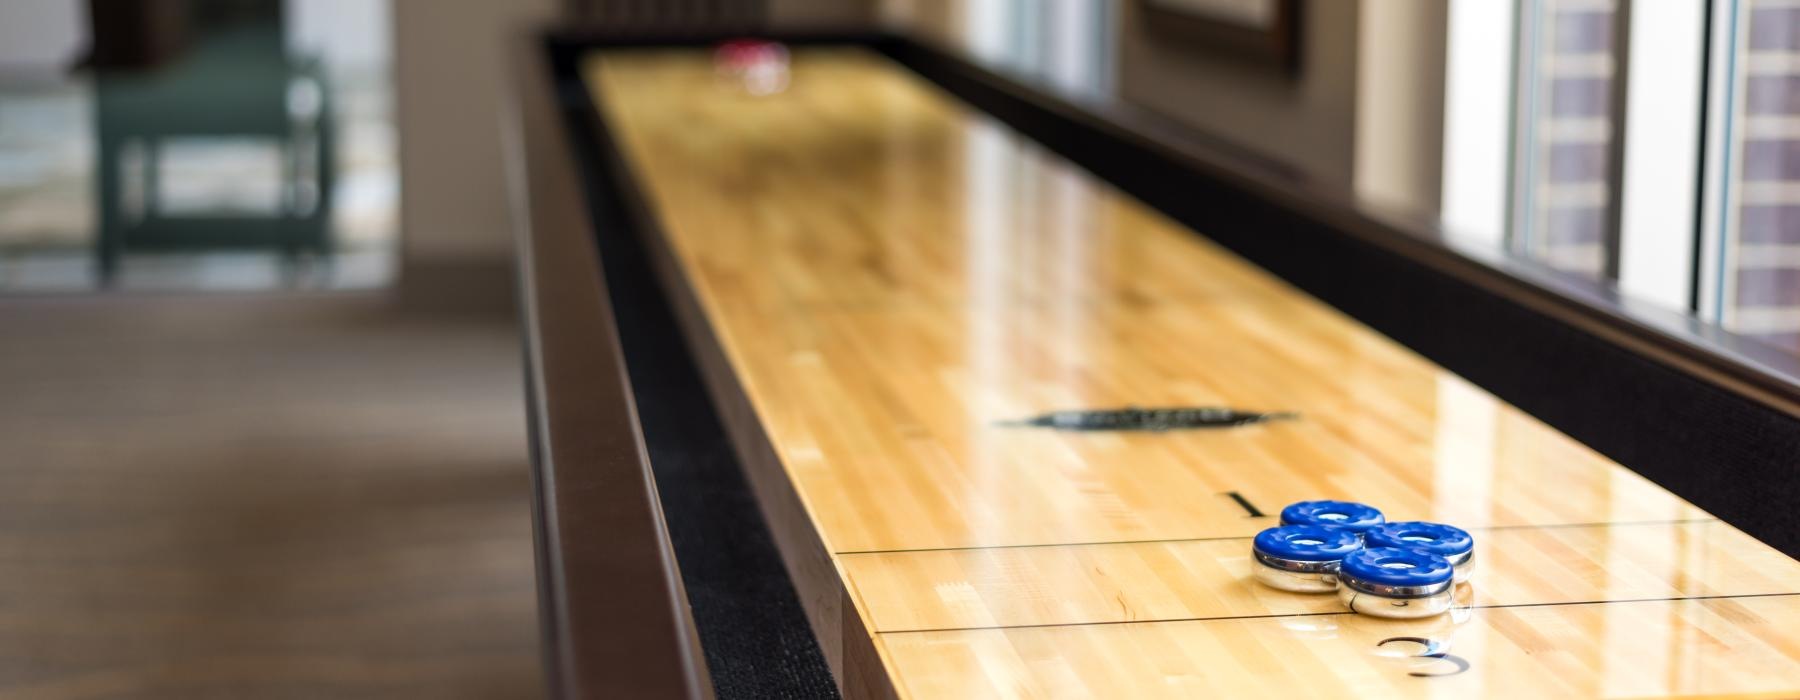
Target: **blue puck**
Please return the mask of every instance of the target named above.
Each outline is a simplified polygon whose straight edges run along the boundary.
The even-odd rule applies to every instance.
[[[1380,547],[1360,550],[1348,556],[1340,564],[1338,574],[1338,599],[1354,612],[1378,617],[1407,619],[1434,616],[1450,610],[1453,604],[1453,567],[1448,559],[1432,553],[1410,549]]]
[[[1393,547],[1433,553],[1448,559],[1455,569],[1455,580],[1460,582],[1468,579],[1473,567],[1473,539],[1466,531],[1449,525],[1427,522],[1401,522],[1384,524],[1365,533],[1366,547]]]
[[[1378,526],[1364,533],[1369,547],[1391,547],[1429,552],[1449,559],[1453,562],[1471,553],[1473,548],[1473,539],[1466,531],[1449,525],[1427,522],[1396,522]]]
[[[1361,539],[1353,533],[1343,529],[1300,525],[1278,527],[1266,529],[1256,535],[1253,541],[1254,552],[1282,560],[1305,562],[1336,562],[1362,547]]]
[[[1421,597],[1439,592],[1447,588],[1453,577],[1453,565],[1443,557],[1429,552],[1388,547],[1362,549],[1345,557],[1339,568],[1340,581],[1346,586],[1391,598]]]
[[[1272,587],[1293,592],[1319,593],[1337,590],[1336,570],[1343,557],[1361,549],[1362,541],[1357,534],[1346,529],[1314,526],[1283,526],[1266,529],[1253,538],[1254,579]]]
[[[1282,525],[1306,525],[1344,528],[1359,534],[1385,522],[1385,518],[1379,510],[1360,503],[1330,500],[1318,500],[1294,503],[1284,508],[1281,513]]]

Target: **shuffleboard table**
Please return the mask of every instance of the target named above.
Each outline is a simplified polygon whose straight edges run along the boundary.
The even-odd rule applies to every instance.
[[[766,95],[720,76],[706,47],[614,47],[578,52],[573,67],[600,146],[626,187],[642,255],[674,312],[841,692],[850,697],[1800,697],[1800,562],[1228,248],[879,52],[857,45],[795,45],[785,89]],[[1351,614],[1333,597],[1275,591],[1252,581],[1250,541],[1286,503],[1326,497],[1377,505],[1391,519],[1455,523],[1474,534],[1476,569],[1448,615],[1414,621]],[[1046,411],[1204,405],[1293,414],[1288,418],[1231,427],[1135,431],[1063,431],[1020,423]]]

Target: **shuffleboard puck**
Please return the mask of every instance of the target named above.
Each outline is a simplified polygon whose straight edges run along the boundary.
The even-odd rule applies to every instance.
[[[1417,618],[1435,616],[1448,610],[1452,605],[1454,568],[1448,560],[1436,554],[1410,549],[1380,547],[1361,549],[1345,557],[1338,570],[1338,596],[1353,612],[1387,618]]]
[[[1337,589],[1336,574],[1338,563],[1347,555],[1361,549],[1361,538],[1349,530],[1314,526],[1282,526],[1263,530],[1253,540],[1253,567],[1256,580],[1275,589],[1293,592],[1312,593],[1330,592]]]
[[[1281,524],[1286,525],[1304,525],[1342,528],[1360,534],[1385,522],[1384,516],[1378,509],[1356,502],[1328,500],[1295,502],[1281,510]]]
[[[1389,523],[1373,528],[1365,533],[1366,547],[1392,547],[1427,552],[1441,556],[1448,560],[1454,568],[1454,581],[1459,582],[1466,581],[1474,565],[1473,556],[1473,539],[1466,531],[1453,526],[1436,523],[1416,521]]]

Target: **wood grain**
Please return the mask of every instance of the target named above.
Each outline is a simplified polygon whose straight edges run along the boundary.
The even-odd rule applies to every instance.
[[[842,577],[823,592],[846,591],[876,653],[843,653],[834,668],[842,679],[886,671],[909,697],[1183,695],[1199,687],[1243,693],[1310,689],[1344,696],[1670,694],[1800,691],[1800,648],[1784,626],[1800,614],[1800,599],[1762,596],[1800,591],[1800,565],[1371,330],[1244,262],[873,54],[850,49],[797,49],[788,90],[758,97],[714,73],[705,53],[671,50],[602,53],[588,64],[588,79],[659,224],[666,283],[688,300],[689,340],[711,361],[713,390],[736,404],[734,434],[773,454],[746,467],[789,484]],[[1480,567],[1457,615],[1422,623],[1387,623],[1334,613],[1330,600],[1263,590],[1245,580],[1247,536],[1268,525],[1225,494],[1235,491],[1267,514],[1294,500],[1347,497],[1381,506],[1392,519],[1446,520],[1477,531]],[[1205,404],[1300,412],[1300,419],[1229,430],[1152,433],[1060,433],[1001,424],[1045,410]],[[1448,681],[1391,673],[1372,646],[1407,629],[1467,651],[1473,668]],[[1623,672],[1646,645],[1654,646],[1652,673]]]
[[[1459,620],[1393,621],[1356,615],[894,634],[882,637],[912,698],[992,697],[1109,698],[1202,697],[1540,698],[1551,697],[1792,697],[1794,650],[1800,646],[1800,608],[1794,597],[1635,602],[1484,610]],[[1471,665],[1465,673],[1423,678],[1411,673],[1446,674],[1456,669],[1452,661],[1415,658],[1421,646],[1404,641],[1379,646],[1382,640],[1404,636],[1431,638]]]

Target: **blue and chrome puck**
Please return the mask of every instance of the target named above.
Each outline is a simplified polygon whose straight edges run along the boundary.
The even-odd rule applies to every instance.
[[[1345,557],[1338,569],[1339,599],[1354,612],[1388,618],[1418,618],[1434,616],[1447,611],[1452,605],[1454,568],[1444,557],[1424,551],[1389,547],[1364,548]]]
[[[1386,519],[1378,509],[1360,503],[1330,500],[1318,500],[1294,503],[1281,510],[1281,524],[1286,525],[1307,525],[1343,528],[1359,534],[1384,523]]]
[[[1391,547],[1428,552],[1441,556],[1448,560],[1454,568],[1454,581],[1459,582],[1466,581],[1473,566],[1473,539],[1466,531],[1449,525],[1427,522],[1399,522],[1385,524],[1365,532],[1365,545],[1370,548]]]
[[[1264,530],[1256,535],[1253,541],[1253,569],[1256,580],[1275,589],[1294,592],[1329,592],[1337,589],[1336,572],[1339,562],[1346,556],[1362,548],[1361,537],[1346,529],[1311,526],[1282,526]]]

